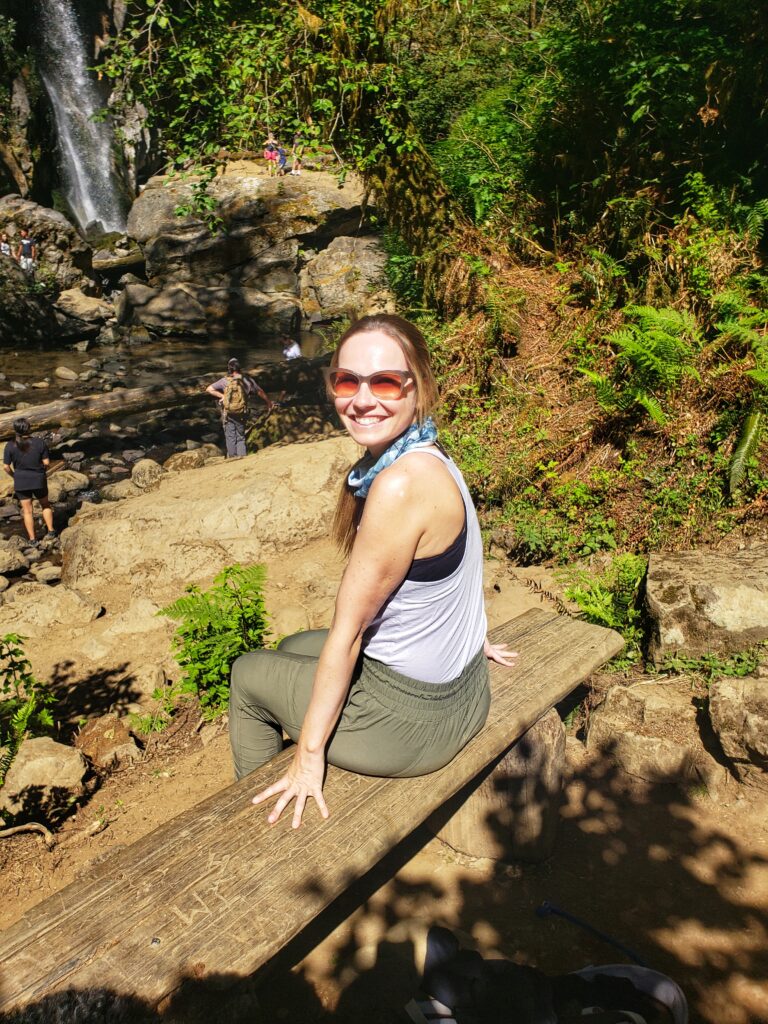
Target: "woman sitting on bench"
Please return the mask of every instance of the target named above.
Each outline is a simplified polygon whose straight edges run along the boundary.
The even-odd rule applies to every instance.
[[[256,804],[278,796],[267,820],[273,824],[293,799],[293,827],[299,827],[307,798],[314,798],[324,818],[329,813],[322,793],[326,762],[363,774],[387,777],[424,775],[445,766],[484,725],[490,704],[487,657],[509,667],[516,654],[487,641],[483,594],[483,550],[477,515],[459,470],[440,447],[430,414],[437,396],[426,343],[417,328],[397,316],[380,315],[360,319],[342,337],[327,373],[327,385],[339,416],[352,438],[367,450],[345,481],[336,511],[333,535],[350,557],[339,588],[331,629],[302,632],[284,639],[277,650],[260,650],[242,656],[233,664],[230,706],[230,733],[236,776],[242,778],[283,749],[282,729],[297,743],[293,762],[284,776],[253,798]]]

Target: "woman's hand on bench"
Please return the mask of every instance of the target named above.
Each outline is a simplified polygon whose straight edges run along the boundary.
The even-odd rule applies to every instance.
[[[291,766],[283,777],[253,798],[252,803],[256,805],[278,794],[282,793],[266,820],[271,824],[275,824],[288,804],[295,799],[295,804],[292,823],[294,829],[300,826],[304,809],[308,798],[313,797],[323,818],[327,819],[330,815],[322,793],[325,771],[325,759],[323,754],[313,754],[298,747]]]
[[[515,667],[516,662],[515,660],[518,656],[518,652],[509,650],[507,644],[493,644],[486,638],[484,645],[484,653],[487,658],[492,661],[506,667]]]

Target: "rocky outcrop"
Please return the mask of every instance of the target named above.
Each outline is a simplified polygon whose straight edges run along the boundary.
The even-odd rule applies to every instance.
[[[395,312],[393,298],[388,289],[385,271],[387,257],[377,238],[373,236],[356,237],[343,236],[332,239],[328,247],[309,260],[300,275],[300,293],[304,317],[311,323],[331,318],[352,317],[375,312]]]
[[[83,507],[62,536],[64,583],[88,591],[108,579],[111,586],[128,586],[132,592],[162,602],[173,600],[188,582],[212,576],[225,564],[258,562],[266,552],[294,550],[317,538],[327,536],[342,474],[357,456],[358,448],[349,438],[332,438],[309,445],[304,458],[290,458],[287,449],[271,448],[239,460],[195,468],[191,485],[188,473],[165,473],[151,492],[132,497],[130,501]]]
[[[92,270],[91,249],[73,226],[62,214],[16,195],[0,197],[0,230],[9,233],[12,245],[16,244],[21,228],[26,228],[36,242],[38,250],[38,277],[57,292],[76,287],[87,294],[98,294],[99,287]]]
[[[656,663],[676,652],[695,657],[710,653],[725,654],[741,650],[768,637],[768,546],[764,545],[738,552],[726,553],[700,551],[650,555],[646,587],[646,603],[651,620],[650,655]]]
[[[372,292],[382,288],[383,255],[375,253],[375,242],[370,236],[357,240],[357,233],[365,230],[364,195],[361,184],[352,177],[341,188],[334,176],[320,171],[298,177],[269,178],[255,161],[234,161],[209,187],[216,201],[217,228],[213,230],[201,219],[190,214],[180,217],[175,210],[189,206],[192,182],[162,178],[151,179],[132,207],[127,232],[141,244],[146,262],[147,284],[129,283],[117,304],[118,321],[123,325],[142,324],[156,334],[222,335],[241,328],[260,335],[295,331],[303,317],[317,321],[359,311]],[[299,279],[304,265],[313,264],[314,270]],[[324,264],[319,253],[334,246]],[[302,308],[302,294],[307,298],[307,309]]]
[[[704,751],[697,722],[698,712],[692,697],[689,679],[679,678],[663,682],[646,680],[627,686],[618,683],[609,689],[602,704],[590,714],[585,742],[589,751],[603,751],[627,773],[651,783],[668,782],[702,782],[711,785],[722,772],[715,761]]]
[[[0,609],[0,632],[5,633],[13,632],[25,635],[42,635],[43,631],[54,625],[80,626],[95,620],[102,612],[101,606],[78,590],[65,586],[58,586],[52,589],[42,582],[21,582],[4,595],[5,602]]]
[[[0,255],[0,345],[16,345],[23,343],[48,341],[58,333],[58,324],[53,307],[44,297],[33,290],[32,283],[16,261],[8,257]]]
[[[710,690],[709,708],[711,721],[726,756],[737,763],[756,765],[768,770],[768,678],[746,678],[722,678],[712,683]]]

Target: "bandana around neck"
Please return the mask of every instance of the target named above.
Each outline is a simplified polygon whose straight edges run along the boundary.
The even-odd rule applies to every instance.
[[[366,467],[367,463],[365,459],[353,468],[348,477],[348,485],[354,489],[354,496],[365,499],[376,476],[408,451],[433,445],[437,437],[437,429],[433,419],[429,417],[421,423],[415,423],[396,439],[374,464]]]

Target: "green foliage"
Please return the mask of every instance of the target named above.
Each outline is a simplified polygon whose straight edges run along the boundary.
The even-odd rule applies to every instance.
[[[245,567],[237,564],[225,569],[216,576],[212,587],[203,592],[195,585],[188,587],[185,595],[158,613],[180,622],[174,639],[175,657],[183,671],[179,691],[195,694],[198,698],[205,718],[213,718],[225,711],[228,705],[229,679],[232,664],[239,655],[263,646],[267,627],[267,616],[263,595],[265,568],[260,565]]]
[[[606,341],[617,351],[614,374],[611,378],[586,368],[580,370],[594,387],[599,404],[607,411],[627,412],[640,406],[657,424],[665,423],[665,416],[659,400],[679,385],[685,376],[699,378],[693,362],[695,349],[699,342],[699,332],[695,321],[690,314],[667,308],[657,309],[647,306],[627,306],[624,311],[631,323],[607,336]]]
[[[17,634],[7,634],[0,639],[0,788],[4,783],[5,777],[26,735],[38,735],[47,733],[54,725],[51,709],[56,699],[50,691],[36,679],[23,648],[24,637]]]
[[[624,669],[638,661],[641,655],[641,646],[643,638],[642,621],[642,612],[639,606],[639,597],[647,566],[647,558],[631,553],[623,553],[615,557],[604,571],[595,575],[585,570],[571,568],[561,572],[561,580],[566,583],[565,598],[576,602],[584,619],[591,623],[614,629],[621,633],[626,643],[625,650],[610,663],[615,668]]]
[[[706,654],[698,658],[679,654],[667,656],[658,670],[662,674],[694,674],[701,677],[708,685],[721,677],[744,677],[754,674],[760,665],[765,649],[765,644],[761,643],[745,650],[721,657],[714,654]]]

